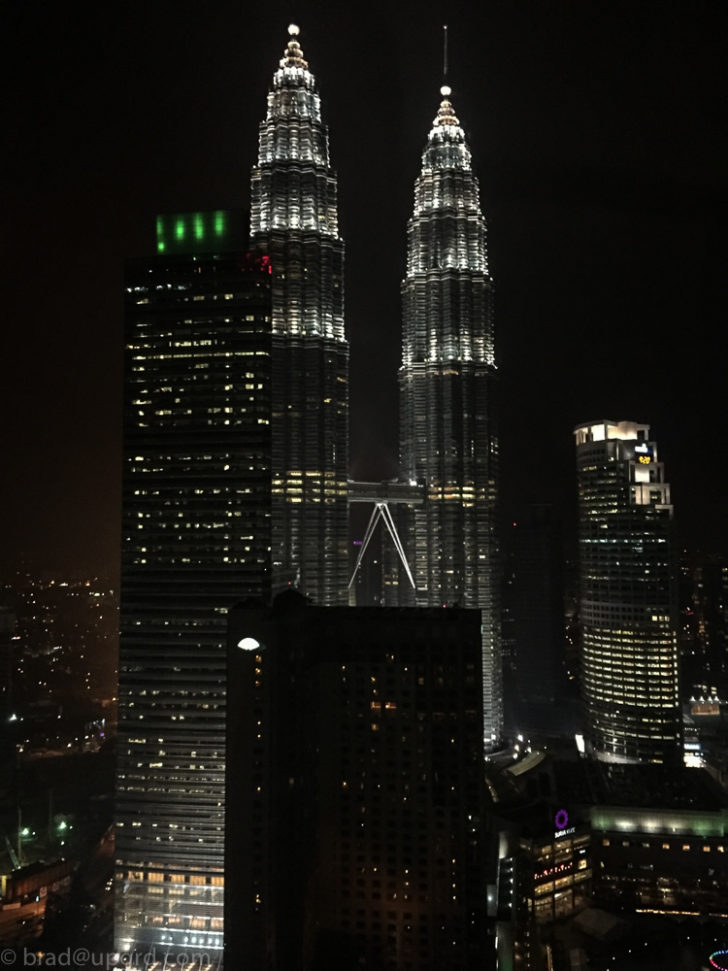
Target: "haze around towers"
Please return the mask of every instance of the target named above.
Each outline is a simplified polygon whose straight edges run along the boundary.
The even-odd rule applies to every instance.
[[[448,21],[454,105],[467,127],[493,240],[492,271],[497,283],[497,336],[502,385],[504,496],[520,501],[551,501],[574,521],[572,427],[599,414],[644,416],[654,428],[671,476],[680,542],[724,549],[727,539],[720,477],[695,474],[695,455],[721,459],[727,446],[715,423],[722,409],[720,356],[712,352],[719,321],[726,144],[716,120],[726,79],[721,47],[728,9],[705,1],[693,6],[616,2],[605,8],[556,4],[451,5],[445,18],[439,4],[406,2],[361,10],[323,2],[292,7],[274,0],[261,12],[222,0],[206,5],[161,0],[142,12],[130,5],[109,30],[105,7],[75,19],[52,7],[39,20],[30,8],[14,4],[6,23],[13,91],[7,114],[5,278],[7,316],[6,367],[0,392],[6,425],[0,493],[1,557],[8,571],[23,559],[31,568],[115,573],[118,569],[121,357],[121,266],[126,255],[151,251],[150,225],[156,213],[247,206],[249,167],[257,152],[257,130],[271,72],[271,41],[295,18],[306,34],[304,47],[323,93],[339,180],[341,235],[347,243],[347,314],[351,343],[351,463],[354,476],[375,478],[396,472],[400,296],[405,256],[402,242],[424,135],[434,112],[441,60],[440,24]]]

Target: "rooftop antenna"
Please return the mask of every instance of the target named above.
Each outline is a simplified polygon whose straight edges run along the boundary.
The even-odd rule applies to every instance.
[[[443,25],[443,84],[440,90],[441,95],[444,97],[448,97],[451,93],[451,88],[446,84],[448,69],[448,29],[447,25]]]

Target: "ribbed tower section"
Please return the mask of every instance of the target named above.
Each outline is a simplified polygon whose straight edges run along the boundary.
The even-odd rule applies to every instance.
[[[424,505],[412,509],[407,543],[416,583],[416,603],[425,606],[457,605],[482,609],[485,720],[484,739],[486,750],[496,747],[501,734],[502,703],[496,522],[498,450],[494,402],[495,367],[492,315],[492,282],[488,269],[485,220],[480,207],[478,181],[473,173],[470,150],[449,98],[450,89],[443,86],[441,102],[422,157],[422,169],[415,185],[414,213],[408,224],[407,272],[403,285],[403,355],[400,376],[400,440],[402,476],[426,485]]]
[[[294,585],[318,604],[347,603],[348,346],[344,326],[344,247],[338,231],[336,177],[330,165],[327,130],[321,119],[320,95],[297,40],[298,28],[291,24],[288,43],[269,92],[266,118],[260,125],[258,163],[251,172],[251,249],[268,254],[272,263],[273,391],[272,435],[272,571],[274,590]]]

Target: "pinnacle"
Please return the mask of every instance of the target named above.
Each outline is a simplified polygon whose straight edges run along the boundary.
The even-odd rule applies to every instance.
[[[304,59],[302,50],[297,39],[299,32],[298,26],[294,24],[290,24],[288,28],[289,40],[280,63],[280,68],[293,67],[308,70],[308,64]]]
[[[433,122],[434,126],[453,126],[458,127],[460,123],[454,111],[452,104],[449,99],[452,90],[447,86],[443,86],[440,93],[444,96],[440,104],[437,115]]]

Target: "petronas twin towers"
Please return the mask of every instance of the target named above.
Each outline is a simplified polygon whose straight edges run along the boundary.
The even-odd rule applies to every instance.
[[[483,617],[485,708],[484,744],[487,751],[497,746],[501,729],[501,698],[496,520],[498,455],[494,393],[496,375],[492,313],[492,282],[488,270],[486,228],[468,144],[449,98],[450,87],[441,88],[442,99],[422,157],[422,170],[416,182],[414,213],[408,225],[406,277],[402,285],[403,315],[400,385],[400,480],[421,486],[421,502],[397,513],[404,559],[397,588],[400,605],[438,606],[454,605],[481,609]],[[336,178],[329,163],[328,141],[315,84],[293,27],[268,99],[268,112],[260,128],[259,158],[251,179],[251,232],[253,247],[270,256],[273,269],[273,426],[272,569],[274,590],[290,582],[320,604],[347,603],[348,348],[344,332],[343,244],[338,235]]]
[[[236,252],[186,249],[174,258],[168,241],[159,239],[157,262],[128,282],[127,386],[120,667],[116,939],[123,952],[158,947],[220,955],[223,943],[225,626],[231,591],[261,597],[292,585],[321,605],[346,605],[349,595],[348,504],[357,485],[348,481],[348,350],[344,322],[344,246],[338,230],[337,189],[316,85],[292,24],[259,131],[259,158],[252,171],[250,250],[242,265]],[[485,752],[496,748],[502,731],[496,529],[498,449],[494,410],[495,362],[485,223],[465,135],[444,87],[415,186],[415,209],[408,225],[400,373],[400,478],[382,491],[410,496],[396,510],[403,570],[397,589],[400,605],[473,607],[482,610]],[[188,226],[203,247],[207,222],[176,220],[173,235],[182,246]],[[215,214],[211,232],[222,233],[224,213]]]
[[[414,213],[408,225],[406,277],[402,285],[403,315],[400,385],[400,479],[422,485],[422,502],[396,517],[415,590],[400,580],[399,602],[427,606],[452,604],[483,609],[489,684],[497,681],[497,623],[495,514],[498,453],[494,408],[495,365],[492,314],[492,282],[487,268],[486,227],[466,138],[450,101],[450,88],[441,88],[441,102],[423,153],[421,173],[416,181]],[[348,348],[344,326],[344,247],[338,233],[336,177],[330,165],[327,133],[315,84],[293,27],[269,95],[267,115],[260,127],[259,156],[251,181],[251,242],[256,251],[269,254],[273,271],[273,449],[272,564],[273,590],[292,583],[319,604],[347,603]],[[487,709],[500,707],[497,687]],[[495,744],[499,726],[494,722],[488,743]]]

